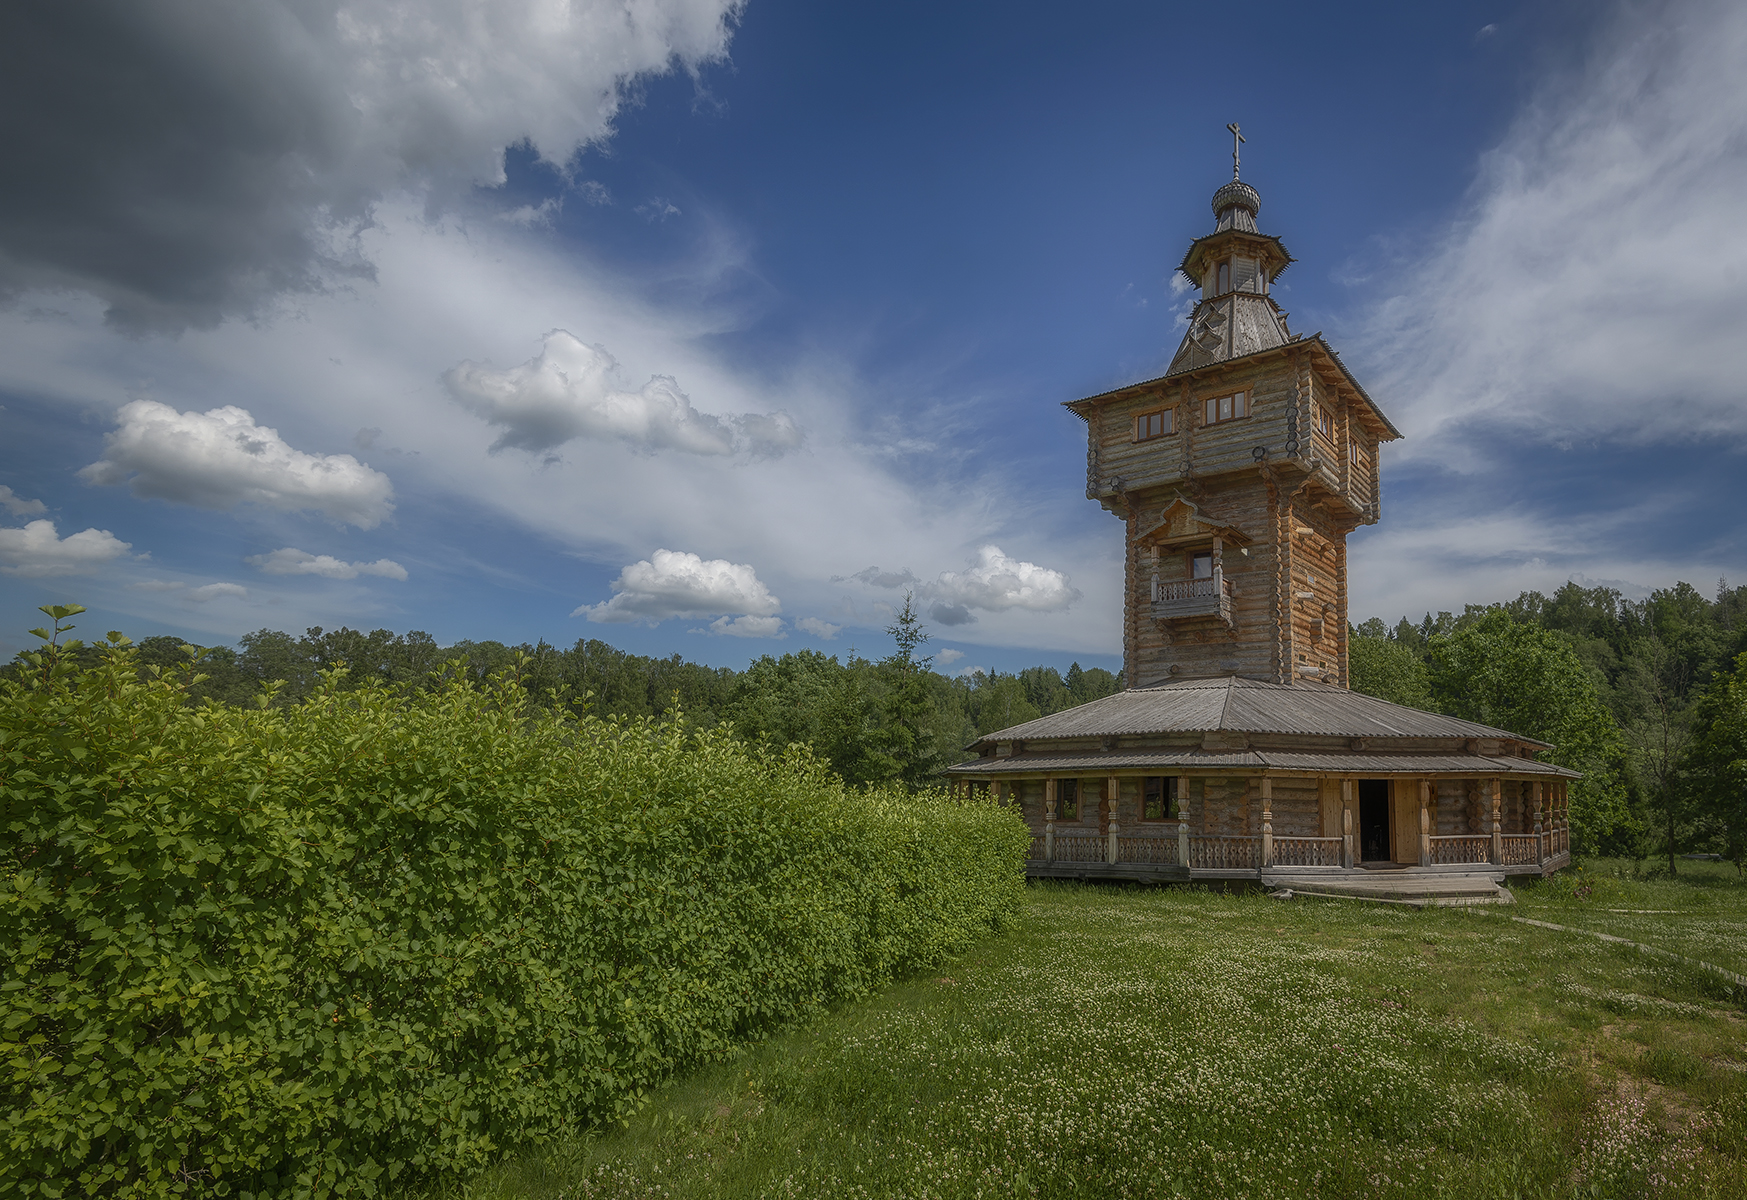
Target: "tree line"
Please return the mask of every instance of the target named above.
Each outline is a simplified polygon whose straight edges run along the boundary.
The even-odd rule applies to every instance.
[[[984,734],[1121,691],[1120,677],[1100,668],[1038,666],[1013,673],[944,674],[924,652],[929,636],[909,601],[886,632],[895,640],[892,653],[874,660],[852,651],[842,658],[810,649],[759,658],[740,671],[685,661],[678,653],[662,658],[627,653],[597,639],[580,639],[567,650],[546,642],[460,641],[443,647],[428,632],[309,628],[300,636],[265,628],[199,654],[198,673],[205,677],[188,689],[193,699],[234,706],[295,704],[313,693],[326,673],[343,667],[342,690],[374,683],[421,691],[440,687],[458,671],[478,682],[505,668],[516,668],[522,684],[540,703],[605,718],[679,717],[701,730],[724,729],[752,742],[805,743],[848,783],[926,785],[946,767],[970,756],[962,748]],[[186,669],[193,659],[183,638],[156,635],[136,643],[141,675]]]
[[[1682,852],[1720,852],[1740,865],[1747,848],[1747,588],[1719,584],[1714,599],[1683,582],[1634,602],[1610,587],[1586,588],[1572,582],[1548,596],[1531,590],[1506,603],[1427,615],[1417,624],[1404,617],[1392,628],[1376,617],[1351,630],[1350,672],[1353,689],[1403,704],[1485,723],[1555,743],[1549,758],[1586,773],[1573,790],[1573,818],[1580,849],[1593,853],[1666,856],[1672,872]]]

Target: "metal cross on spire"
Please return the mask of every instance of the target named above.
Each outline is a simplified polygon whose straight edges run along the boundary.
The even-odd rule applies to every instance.
[[[1234,181],[1239,179],[1240,156],[1239,149],[1240,144],[1245,143],[1246,139],[1241,135],[1239,123],[1231,123],[1227,127],[1234,139],[1233,147]]]

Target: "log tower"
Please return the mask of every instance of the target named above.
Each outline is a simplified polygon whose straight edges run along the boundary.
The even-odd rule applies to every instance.
[[[1312,682],[1347,687],[1347,534],[1380,518],[1380,446],[1401,436],[1320,335],[1293,335],[1269,288],[1293,260],[1278,237],[1258,232],[1259,194],[1238,176],[1234,153],[1234,177],[1213,196],[1216,230],[1193,241],[1179,268],[1201,293],[1180,346],[1164,376],[1066,404],[1088,424],[1087,495],[1125,522],[1124,667],[1129,688],[1199,677],[1240,676],[1282,684]]]

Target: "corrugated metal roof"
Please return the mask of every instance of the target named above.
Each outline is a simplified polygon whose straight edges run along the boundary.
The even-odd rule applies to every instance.
[[[1181,680],[1127,691],[980,737],[978,745],[997,741],[1226,731],[1239,733],[1388,738],[1503,738],[1542,747],[1547,743],[1471,722],[1401,706],[1334,686],[1308,682],[1286,685],[1238,677]]]
[[[977,759],[950,767],[949,773],[972,776],[1034,773],[1099,775],[1111,770],[1170,768],[1193,770],[1287,771],[1369,776],[1445,774],[1469,777],[1523,775],[1580,779],[1580,774],[1558,765],[1520,758],[1453,754],[1408,754],[1330,753],[1264,750],[1223,752],[1158,750],[1068,754],[1028,753],[1006,757]]]

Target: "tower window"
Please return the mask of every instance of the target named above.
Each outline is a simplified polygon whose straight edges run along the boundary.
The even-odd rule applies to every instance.
[[[1244,417],[1249,415],[1249,396],[1247,392],[1240,392],[1235,394],[1218,397],[1209,397],[1204,401],[1205,423],[1209,425]]]
[[[1213,556],[1209,551],[1191,554],[1191,579],[1211,579],[1213,575]]]
[[[1335,420],[1333,414],[1325,407],[1319,404],[1315,408],[1316,431],[1331,443],[1335,442]]]
[[[1135,418],[1135,427],[1134,440],[1138,442],[1160,437],[1174,433],[1174,409],[1164,409],[1138,414]]]
[[[1231,267],[1229,261],[1223,261],[1218,266],[1217,273],[1216,294],[1224,294],[1231,290]]]

